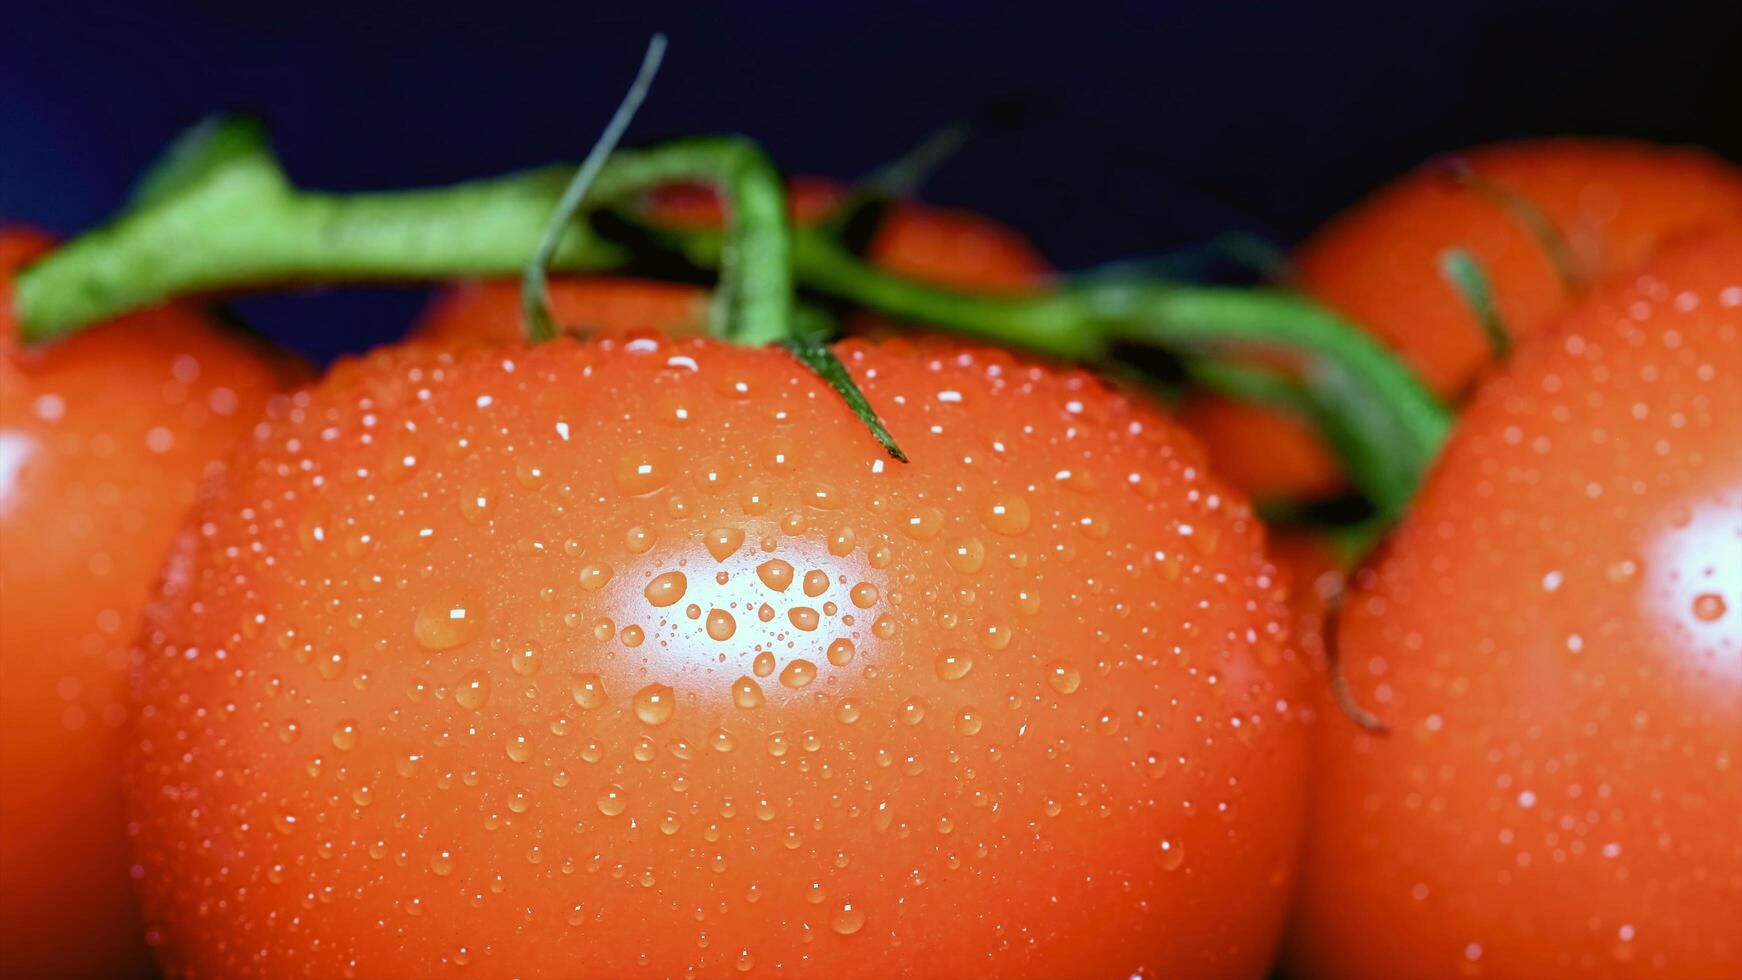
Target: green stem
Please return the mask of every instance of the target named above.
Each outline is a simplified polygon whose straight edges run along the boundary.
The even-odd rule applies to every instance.
[[[1449,430],[1449,414],[1405,367],[1358,328],[1303,297],[1281,291],[1192,286],[1156,280],[1090,280],[1035,294],[989,296],[924,283],[869,266],[819,230],[801,230],[788,239],[782,186],[765,156],[747,140],[720,137],[688,140],[612,155],[587,194],[588,206],[617,201],[661,184],[706,180],[723,189],[733,221],[725,234],[654,229],[698,264],[724,267],[722,278],[738,284],[721,328],[733,340],[753,344],[792,340],[791,276],[817,291],[910,321],[1073,360],[1106,361],[1121,343],[1160,346],[1191,357],[1266,350],[1287,355],[1323,429],[1359,487],[1383,516],[1396,516],[1406,505]],[[20,279],[16,300],[25,338],[39,341],[179,294],[298,280],[414,279],[517,274],[536,246],[571,171],[560,167],[436,190],[339,196],[292,189],[262,145],[256,153],[229,153],[220,164],[28,269]],[[621,250],[578,221],[568,226],[551,259],[555,269],[601,270],[624,262]]]
[[[202,163],[198,180],[149,197],[116,221],[75,240],[19,276],[15,301],[24,340],[41,342],[180,295],[293,282],[408,280],[519,274],[537,246],[574,169],[559,166],[438,189],[341,195],[300,191],[289,183],[262,141],[238,150],[241,123],[221,129],[224,157]],[[713,316],[719,334],[749,345],[790,337],[791,273],[784,186],[772,164],[755,144],[740,137],[702,137],[614,154],[599,171],[588,193],[589,204],[617,201],[665,184],[711,182],[729,203],[730,221],[720,274],[736,288],[723,290]],[[567,226],[551,255],[551,267],[568,270],[602,270],[621,265],[627,256],[581,222]]]

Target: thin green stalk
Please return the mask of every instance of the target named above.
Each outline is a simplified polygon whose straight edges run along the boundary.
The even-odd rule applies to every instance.
[[[582,209],[618,202],[661,184],[706,180],[721,188],[732,218],[726,234],[650,229],[699,265],[722,267],[722,278],[736,284],[721,334],[746,345],[788,341],[796,336],[791,310],[792,277],[818,292],[906,320],[1077,361],[1107,361],[1120,345],[1150,345],[1191,357],[1263,351],[1285,354],[1324,431],[1362,491],[1385,518],[1401,513],[1446,436],[1450,415],[1402,364],[1358,328],[1302,296],[1275,290],[1194,286],[1157,280],[1089,280],[1025,295],[987,295],[932,285],[871,267],[820,230],[789,231],[782,185],[766,157],[748,140],[714,136],[614,154],[600,169]],[[537,245],[571,172],[561,167],[435,190],[339,196],[294,190],[260,143],[253,152],[228,152],[189,180],[25,271],[15,300],[27,339],[40,340],[184,293],[305,280],[413,279],[516,274]],[[598,270],[620,266],[627,256],[583,222],[569,223],[550,260],[553,269]]]

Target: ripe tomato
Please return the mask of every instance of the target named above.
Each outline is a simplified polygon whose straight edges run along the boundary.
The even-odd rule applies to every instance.
[[[914,462],[890,462],[833,393],[783,352],[647,334],[455,355],[399,348],[346,364],[259,430],[194,518],[146,630],[130,796],[150,926],[172,974],[502,976],[1258,975],[1266,969],[1292,883],[1304,783],[1303,672],[1287,650],[1283,603],[1250,509],[1204,474],[1200,449],[1162,417],[1092,378],[949,342],[847,341],[839,352]]]
[[[1049,269],[1032,246],[1011,230],[970,212],[903,204],[891,209],[870,245],[869,258],[875,264],[897,272],[953,286],[992,291],[1019,291],[1041,285]],[[667,283],[609,277],[563,277],[550,282],[551,309],[558,324],[587,333],[606,333],[653,327],[675,336],[697,333],[706,326],[707,296],[701,289]],[[517,342],[522,336],[519,282],[506,279],[464,283],[448,291],[414,329],[416,338],[450,349]],[[652,212],[662,221],[694,227],[709,227],[721,221],[719,200],[706,188],[681,186],[662,190],[652,199]],[[814,223],[840,202],[843,192],[837,184],[810,178],[797,178],[790,188],[791,213],[799,223]]]
[[[1307,976],[1735,976],[1742,971],[1742,852],[1736,829],[1742,802],[1742,423],[1742,230],[1676,252],[1596,293],[1555,332],[1521,351],[1503,375],[1479,392],[1415,507],[1374,569],[1358,574],[1339,629],[1340,657],[1356,700],[1376,710],[1393,731],[1379,738],[1331,719],[1318,728],[1318,772],[1303,895],[1295,931],[1295,960]]]
[[[253,345],[223,333],[201,317],[175,307],[133,316],[42,350],[19,350],[12,310],[11,273],[49,244],[26,231],[0,231],[0,592],[5,598],[0,618],[0,776],[0,974],[8,976],[122,976],[149,968],[129,881],[119,785],[127,653],[155,577],[204,473],[252,423],[285,378]]]
[[[1430,164],[1393,183],[1332,221],[1299,249],[1294,258],[1300,288],[1373,332],[1415,368],[1432,389],[1449,398],[1459,397],[1493,359],[1484,332],[1466,302],[1442,276],[1440,258],[1447,249],[1461,248],[1473,254],[1488,278],[1501,319],[1517,340],[1537,332],[1564,312],[1573,297],[1549,253],[1518,217],[1482,190],[1458,184],[1441,165]],[[1469,152],[1463,158],[1474,175],[1531,203],[1558,229],[1586,282],[1633,268],[1671,240],[1742,220],[1742,172],[1702,152],[1615,141],[1557,139],[1498,145]],[[1334,491],[1342,483],[1329,452],[1308,427],[1215,397],[1201,396],[1186,403],[1181,417],[1210,444],[1213,469],[1252,494],[1310,498]]]

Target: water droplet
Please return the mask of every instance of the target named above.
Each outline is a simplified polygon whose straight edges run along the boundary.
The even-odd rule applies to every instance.
[[[609,564],[601,563],[589,563],[581,568],[579,575],[579,581],[582,587],[589,591],[596,591],[602,588],[609,582],[613,575],[613,569]]]
[[[760,685],[754,680],[746,676],[742,676],[733,683],[732,693],[734,703],[741,709],[752,709],[758,707],[764,703],[764,696]]]
[[[487,673],[480,671],[474,671],[461,680],[454,693],[454,701],[463,708],[475,711],[480,709],[488,702],[491,691],[491,682]]]
[[[909,514],[901,524],[901,530],[907,536],[915,540],[928,540],[935,537],[943,529],[945,521],[942,511],[935,507],[920,507]]]
[[[718,728],[710,735],[710,745],[716,751],[722,753],[730,752],[735,747],[736,739],[730,732],[723,728]]]
[[[460,595],[450,595],[437,601],[426,603],[417,610],[414,623],[414,636],[419,645],[429,650],[449,649],[469,642],[477,636],[481,625],[481,610]]]
[[[572,692],[576,704],[592,711],[603,706],[607,699],[601,677],[596,673],[584,672],[573,675]]]
[[[820,620],[819,614],[815,609],[808,607],[794,607],[789,609],[788,616],[789,620],[795,628],[804,631],[813,631],[818,627]]]
[[[673,469],[665,453],[652,447],[639,447],[620,456],[615,467],[614,474],[618,486],[626,495],[639,496],[658,490],[670,482]]]
[[[704,537],[704,544],[709,553],[718,561],[724,561],[738,550],[744,540],[744,532],[738,527],[719,527],[707,531]]]
[[[533,751],[532,742],[529,734],[523,729],[518,729],[510,734],[507,739],[505,749],[510,760],[517,763],[524,763],[530,759]]]
[[[534,676],[542,666],[542,647],[536,642],[529,641],[518,646],[510,656],[510,666],[518,674],[522,676]]]
[[[927,706],[925,700],[915,696],[903,703],[899,710],[901,720],[908,725],[917,725],[923,720]]]
[[[612,784],[598,798],[596,802],[597,807],[602,814],[609,817],[613,817],[623,813],[627,805],[627,798],[625,790],[620,785]]]
[[[349,751],[355,747],[360,737],[358,722],[353,719],[344,719],[337,724],[331,738],[332,742],[336,748],[342,751]]]
[[[724,610],[716,608],[709,611],[706,622],[706,631],[711,638],[717,641],[724,641],[732,637],[736,630],[736,621],[730,613]]]
[[[831,642],[826,651],[827,660],[832,666],[843,667],[847,665],[853,660],[856,651],[853,643],[845,638],[838,638]]]
[[[794,574],[792,566],[786,561],[779,559],[771,559],[758,566],[757,571],[758,576],[765,586],[776,591],[783,591],[791,584]]]
[[[791,662],[781,671],[780,678],[781,684],[787,687],[797,689],[808,685],[817,677],[817,666],[808,660],[796,659]]]
[[[1077,668],[1065,661],[1055,660],[1048,663],[1045,668],[1047,682],[1055,690],[1062,694],[1071,694],[1079,689],[1081,682],[1081,675]]]
[[[1727,610],[1727,604],[1723,597],[1716,593],[1704,593],[1695,597],[1692,606],[1692,611],[1695,618],[1703,622],[1715,622],[1723,617]]]
[[[963,678],[971,671],[973,664],[971,656],[963,651],[945,651],[937,655],[934,665],[939,678],[948,681],[954,681]]]
[[[806,596],[814,598],[821,595],[828,590],[830,582],[828,574],[820,570],[814,569],[806,572],[803,581],[803,590]]]
[[[316,660],[317,671],[324,680],[333,680],[339,678],[346,670],[346,655],[343,649],[333,648],[322,652]]]
[[[985,559],[985,548],[978,538],[969,537],[956,542],[947,550],[947,559],[952,568],[959,573],[966,574],[976,573],[983,567]]]
[[[431,856],[429,864],[431,872],[440,877],[450,876],[454,869],[454,863],[451,852],[443,850]]]
[[[1159,845],[1161,867],[1167,871],[1174,871],[1179,869],[1185,861],[1185,853],[1182,841],[1171,839],[1162,839]]]
[[[653,606],[661,608],[668,607],[679,601],[687,591],[687,580],[683,572],[674,571],[659,574],[644,588],[644,595]]]
[[[972,708],[964,708],[958,713],[956,726],[959,733],[965,736],[975,736],[983,729],[983,720]]]
[[[633,699],[634,712],[640,721],[650,726],[663,725],[671,719],[675,710],[675,691],[669,686],[656,683],[645,687],[636,693]]]
[[[981,515],[982,521],[987,528],[998,534],[1010,536],[1020,535],[1029,528],[1031,521],[1030,509],[1025,499],[1014,493],[996,495],[989,499]]]
[[[844,699],[837,705],[835,716],[840,723],[850,725],[856,723],[862,715],[862,710],[858,702],[851,699]]]

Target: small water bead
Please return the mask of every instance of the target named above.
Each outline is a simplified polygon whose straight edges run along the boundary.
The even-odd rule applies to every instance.
[[[653,607],[664,608],[673,605],[682,599],[687,590],[687,578],[681,571],[671,571],[655,576],[643,591],[645,596]]]
[[[510,656],[510,666],[518,675],[531,677],[536,674],[543,664],[542,647],[536,642],[529,641],[523,644],[518,645]]]
[[[888,640],[893,638],[897,631],[897,622],[891,615],[881,615],[874,621],[871,628],[873,635],[882,640]]]
[[[581,586],[588,591],[596,591],[602,588],[609,582],[613,575],[613,568],[607,563],[589,563],[581,568],[578,576]]]
[[[922,507],[909,514],[901,523],[901,530],[906,536],[915,540],[930,540],[942,531],[945,521],[942,511],[935,507]]]
[[[778,592],[782,592],[789,587],[793,579],[794,571],[790,563],[780,559],[771,559],[764,562],[757,567],[757,575],[765,586]]]
[[[840,558],[852,553],[856,545],[856,534],[850,527],[840,527],[829,533],[827,548],[830,554]]]
[[[600,674],[589,672],[574,674],[572,685],[573,698],[577,705],[588,710],[595,710],[606,704],[607,698]]]
[[[832,931],[843,936],[852,935],[861,931],[865,923],[865,913],[854,903],[847,901],[839,904],[831,915],[830,924]]]
[[[346,666],[346,654],[342,649],[333,648],[321,653],[315,660],[318,674],[325,680],[335,680],[344,673]]]
[[[454,701],[463,708],[474,711],[479,710],[488,702],[491,691],[491,682],[488,674],[482,671],[474,671],[461,680],[454,692]]]
[[[805,659],[796,659],[791,662],[781,671],[780,678],[781,684],[789,688],[798,689],[807,686],[816,678],[818,670],[815,664]]]
[[[1077,668],[1065,661],[1055,660],[1048,663],[1045,668],[1047,682],[1057,692],[1068,695],[1078,690],[1081,683],[1081,675]]]
[[[742,709],[753,709],[762,705],[765,699],[760,685],[750,677],[742,676],[733,683],[732,692],[733,700],[736,706]]]
[[[862,709],[858,702],[852,699],[844,699],[836,706],[835,717],[840,723],[850,725],[856,723],[862,715]]]
[[[723,562],[741,547],[744,537],[743,529],[733,527],[716,527],[704,533],[704,546],[716,561]]]
[[[924,719],[927,703],[923,698],[915,697],[909,699],[902,704],[899,710],[899,715],[902,721],[909,725],[917,725]]]
[[[984,566],[986,554],[984,546],[979,539],[970,537],[955,542],[946,552],[947,561],[956,572],[963,574],[972,574],[977,572]]]
[[[862,609],[868,609],[878,601],[879,591],[875,586],[867,582],[859,582],[852,587],[849,593],[849,598],[856,607]]]
[[[963,678],[972,670],[973,662],[970,655],[961,651],[946,651],[938,654],[934,664],[936,672],[939,678],[948,681],[955,681]]]
[[[450,851],[442,850],[431,856],[429,863],[430,871],[439,877],[447,877],[454,871],[454,862]]]
[[[596,805],[599,811],[607,817],[614,817],[623,813],[627,806],[627,796],[623,787],[617,784],[612,784],[597,798]]]
[[[831,665],[838,667],[847,666],[854,658],[856,651],[853,643],[845,638],[838,638],[830,643],[826,651],[826,658]]]
[[[736,620],[729,612],[721,609],[715,608],[709,611],[706,621],[706,631],[710,638],[717,641],[724,641],[731,638],[736,633]]]
[[[669,721],[675,712],[675,692],[670,686],[654,683],[643,688],[633,697],[633,709],[636,716],[641,722],[650,726],[660,726]]]
[[[633,648],[640,646],[645,639],[645,631],[638,625],[631,624],[623,628],[620,632],[620,640],[626,647]]]
[[[1167,758],[1161,754],[1154,751],[1146,755],[1144,761],[1144,770],[1150,779],[1159,779],[1167,773],[1169,766]]]
[[[769,734],[765,740],[765,747],[769,755],[777,758],[785,756],[790,751],[790,742],[782,731],[776,731]]]
[[[756,964],[756,959],[747,948],[740,950],[739,954],[734,963],[734,967],[737,972],[744,973],[748,972],[754,968]]]
[[[346,719],[339,721],[331,737],[331,741],[336,748],[342,751],[349,751],[355,747],[360,737],[358,723],[355,719]]]
[[[981,520],[987,528],[998,534],[1009,536],[1020,535],[1027,531],[1032,520],[1029,506],[1024,498],[1014,493],[996,495],[990,498],[981,513]]]
[[[710,736],[709,743],[714,750],[721,753],[728,753],[735,747],[736,741],[735,737],[723,727],[715,730]]]
[[[789,620],[795,628],[808,632],[816,630],[820,623],[820,616],[815,609],[808,607],[794,607],[789,609],[788,616]]]
[[[616,633],[615,622],[609,617],[601,617],[595,620],[591,628],[592,635],[599,642],[609,641]]]
[[[1727,611],[1727,604],[1723,597],[1716,593],[1704,593],[1695,597],[1692,606],[1692,612],[1695,618],[1703,622],[1715,622],[1722,618]]]
[[[753,673],[760,678],[768,677],[774,672],[777,662],[773,652],[764,650],[757,653],[753,659],[752,666]]]
[[[815,569],[807,571],[803,579],[803,590],[806,596],[814,598],[819,596],[828,590],[830,583],[828,574],[820,570]]]
[[[978,734],[983,729],[983,720],[979,714],[970,708],[964,708],[958,714],[956,721],[957,731],[962,735],[971,737]]]
[[[499,498],[490,488],[477,488],[463,495],[459,502],[462,515],[468,522],[478,524],[488,520],[494,510]]]
[[[640,526],[634,526],[625,531],[625,548],[631,554],[637,555],[642,554],[650,550],[656,540],[656,534],[650,529]]]
[[[278,732],[280,740],[287,745],[296,742],[300,736],[301,729],[299,723],[294,720],[286,719],[279,727]]]
[[[481,612],[462,596],[452,595],[442,600],[426,603],[417,610],[413,630],[417,643],[427,650],[442,650],[460,646],[476,638],[481,627]]]
[[[505,747],[508,758],[515,763],[525,763],[531,758],[533,751],[532,741],[529,733],[523,729],[519,729],[508,736]]]
[[[1184,864],[1185,856],[1183,842],[1172,839],[1163,839],[1159,845],[1161,867],[1167,871],[1176,871]]]
[[[982,635],[982,643],[988,650],[997,651],[1006,648],[1010,643],[1014,632],[1008,627],[1001,624],[990,624],[985,626]]]
[[[649,446],[637,448],[620,456],[614,470],[614,476],[617,484],[624,494],[631,496],[640,496],[660,489],[670,482],[674,470],[666,453]]]

